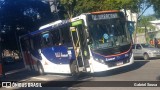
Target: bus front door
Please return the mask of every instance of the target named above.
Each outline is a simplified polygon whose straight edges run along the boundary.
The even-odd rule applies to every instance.
[[[84,27],[82,20],[78,21],[72,23],[72,27],[70,27],[71,35],[74,48],[76,58],[78,66],[79,71],[86,71],[87,68],[89,68],[89,61],[88,61],[90,56],[89,53],[89,51],[87,43],[87,35],[85,30]]]

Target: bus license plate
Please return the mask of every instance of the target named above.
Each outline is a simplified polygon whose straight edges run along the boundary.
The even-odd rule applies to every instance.
[[[117,62],[117,66],[122,65],[124,63],[122,62]]]

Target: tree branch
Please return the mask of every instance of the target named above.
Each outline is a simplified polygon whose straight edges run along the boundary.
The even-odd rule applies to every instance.
[[[138,17],[137,20],[139,20],[139,19],[150,6],[151,8],[151,5],[148,5]]]

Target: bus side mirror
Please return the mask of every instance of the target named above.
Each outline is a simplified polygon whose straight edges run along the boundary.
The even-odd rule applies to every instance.
[[[128,24],[128,29],[131,34],[133,34],[135,27],[134,26],[134,22],[130,21],[128,21],[127,26]]]

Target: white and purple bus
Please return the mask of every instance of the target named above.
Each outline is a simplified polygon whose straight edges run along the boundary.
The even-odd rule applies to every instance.
[[[33,69],[37,71],[41,74],[46,73],[55,73],[72,74],[74,75],[79,72],[88,72],[92,73],[105,71],[122,67],[129,65],[133,63],[132,44],[131,33],[130,35],[129,29],[131,29],[129,25],[132,24],[128,21],[127,21],[123,12],[116,10],[112,10],[108,11],[102,11],[82,14],[79,16],[75,17],[70,20],[59,20],[48,24],[43,26],[38,30],[27,34],[20,37],[21,49],[24,61],[26,68]]]

